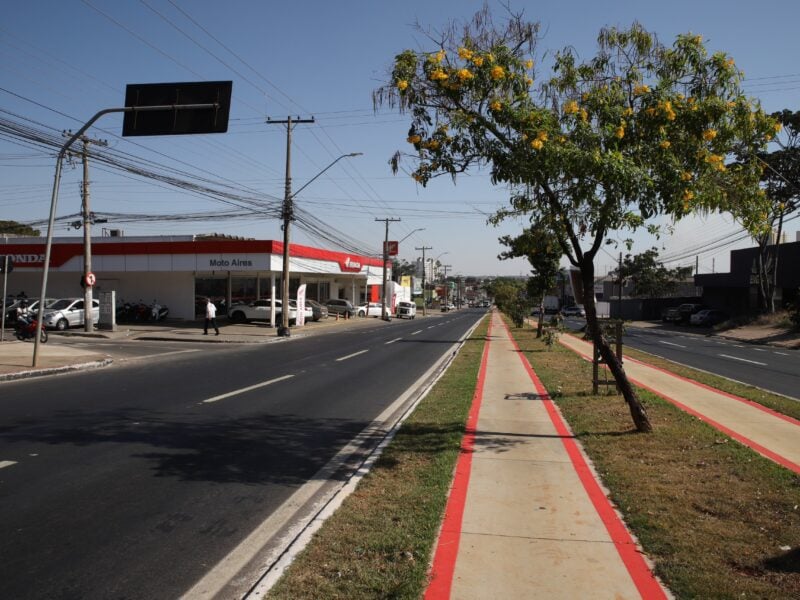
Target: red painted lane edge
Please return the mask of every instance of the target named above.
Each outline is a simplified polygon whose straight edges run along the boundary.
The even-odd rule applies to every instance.
[[[492,327],[491,318],[490,320],[480,366],[476,388],[467,421],[455,472],[453,484],[445,509],[445,515],[435,552],[430,575],[430,582],[424,596],[425,600],[448,600],[450,596],[455,565],[459,546],[463,516],[471,470],[472,456],[474,452],[475,434],[481,405],[486,374]]]
[[[751,439],[729,428],[667,395],[630,376],[631,381],[638,386],[644,388],[715,428],[780,465],[800,475],[800,465],[770,450]],[[794,419],[773,411],[748,400],[726,393],[721,394],[735,400],[739,400],[748,405],[762,408],[767,413],[778,417],[783,416],[789,423],[798,424]],[[688,382],[710,390],[720,392],[714,388],[674,374],[667,370],[656,367],[625,357],[634,362],[638,362]],[[585,360],[591,361],[590,357],[579,351],[565,346],[580,356]]]
[[[571,432],[558,411],[548,393],[506,326],[510,339],[518,354],[557,431],[577,473],[590,499],[608,532],[622,560],[642,598],[652,599],[667,598],[665,591],[656,579],[622,520],[603,491],[580,451]]]

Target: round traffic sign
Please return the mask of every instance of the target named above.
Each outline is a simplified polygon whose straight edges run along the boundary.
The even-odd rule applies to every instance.
[[[88,272],[85,277],[85,281],[86,285],[90,286],[90,287],[94,285],[96,281],[96,278],[93,272]]]

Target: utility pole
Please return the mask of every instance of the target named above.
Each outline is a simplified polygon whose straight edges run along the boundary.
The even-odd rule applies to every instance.
[[[282,300],[281,323],[277,331],[279,337],[290,335],[289,322],[289,256],[290,234],[290,224],[293,219],[293,200],[291,190],[291,133],[293,124],[314,123],[316,119],[301,119],[297,117],[294,121],[290,115],[286,120],[275,120],[267,119],[267,124],[285,124],[287,133],[286,146],[285,191],[282,209],[283,231],[283,254],[282,277]],[[274,310],[274,297],[271,309]]]
[[[84,256],[82,283],[84,290],[84,332],[93,332],[93,288],[94,282],[89,283],[89,275],[92,271],[91,238],[91,226],[93,222],[93,216],[90,210],[90,184],[88,164],[89,160],[88,146],[92,143],[101,146],[107,146],[107,140],[93,140],[86,136],[79,138],[83,144],[82,155],[83,176],[82,193],[82,204]]]
[[[452,269],[452,265],[441,265],[444,270],[443,281],[445,293],[445,305],[448,306],[450,298],[449,286],[447,280],[447,273],[448,269]]]
[[[421,246],[423,247],[415,247],[415,250],[422,250],[422,286],[423,308],[423,316],[427,316],[426,309],[426,298],[425,294],[426,290],[426,266],[425,251],[433,248],[431,247]]]
[[[622,321],[622,307],[623,285],[622,266],[623,256],[621,251],[619,254],[618,272],[619,282],[619,292],[618,305],[619,313],[618,318]]]
[[[383,246],[383,262],[382,285],[382,319],[386,321],[391,320],[387,313],[386,301],[387,281],[388,244],[389,222],[399,222],[402,220],[398,218],[375,218],[376,222],[385,222],[385,238]]]

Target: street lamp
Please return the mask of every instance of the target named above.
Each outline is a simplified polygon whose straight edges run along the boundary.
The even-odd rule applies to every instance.
[[[290,233],[290,224],[293,218],[293,200],[299,193],[328,170],[341,159],[363,155],[359,152],[344,154],[338,157],[308,181],[295,192],[291,194],[291,182],[289,162],[290,148],[287,143],[286,184],[282,215],[283,219],[283,254],[282,277],[282,302],[281,325],[277,331],[278,336],[290,336],[289,321],[289,255]],[[273,299],[273,311],[274,309],[274,297]]]
[[[412,235],[417,232],[425,230],[425,228],[419,228],[412,231],[398,242],[398,245],[407,239]]]

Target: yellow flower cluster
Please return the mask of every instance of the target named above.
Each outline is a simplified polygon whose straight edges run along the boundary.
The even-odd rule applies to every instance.
[[[705,158],[706,162],[710,164],[718,171],[722,172],[726,171],[726,167],[723,161],[723,156],[714,154],[710,154]]]
[[[400,80],[397,82],[397,86],[400,91],[405,91],[408,87],[408,81],[406,80]]]
[[[622,124],[615,129],[614,134],[618,139],[620,139],[624,138],[625,134],[625,128]]]
[[[531,85],[533,84],[533,79],[530,77],[526,77],[525,80],[526,85],[530,86]]]
[[[461,68],[457,73],[457,76],[460,81],[464,82],[474,78],[474,76],[472,72],[465,68]]]
[[[717,134],[717,131],[713,129],[708,129],[703,132],[702,136],[705,141],[711,141],[716,138]]]
[[[588,113],[586,109],[582,108],[580,110],[580,117],[581,121],[585,123],[586,122],[588,121]]]
[[[525,67],[530,70],[531,69],[532,69],[534,64],[533,60],[529,59],[525,61]]]
[[[434,81],[438,81],[447,80],[449,75],[441,69],[435,69],[429,76],[430,80]]]
[[[437,140],[430,140],[421,145],[423,146],[421,147],[432,150],[437,150],[440,146],[440,142]]]
[[[420,143],[422,139],[420,135],[412,135],[407,138],[407,142],[412,144],[416,144]]]
[[[579,109],[578,103],[574,100],[570,100],[564,104],[563,109],[564,114],[568,115],[578,113]]]
[[[775,123],[773,127],[773,129],[775,133],[779,133],[783,128],[783,125],[780,123]]]
[[[729,68],[734,66],[735,64],[735,62],[733,58],[731,57],[729,57],[726,62],[726,66],[729,67]]]
[[[502,104],[503,103],[498,100],[494,100],[490,105],[490,109],[493,111],[500,111],[502,108]]]
[[[685,203],[691,200],[695,197],[694,193],[690,190],[689,189],[685,189],[682,197]]]
[[[670,148],[671,144],[671,142],[667,140],[663,140],[665,141],[660,142],[659,146],[663,149],[667,149]]]
[[[466,48],[462,47],[458,49],[458,54],[460,58],[464,60],[468,60],[472,59],[474,53],[470,50]]]
[[[673,109],[671,101],[665,101],[662,106],[665,113],[666,117],[669,121],[674,121],[676,117],[676,114]]]
[[[650,90],[649,86],[645,84],[640,84],[642,85],[638,85],[634,86],[633,91],[634,95],[639,95],[644,94],[650,92]]]
[[[623,116],[628,117],[632,115],[633,113],[633,109],[629,107],[626,107],[623,112]]]
[[[439,51],[431,55],[430,55],[428,60],[434,63],[439,64],[443,61],[446,55],[444,51],[445,50],[439,50]]]
[[[536,137],[530,144],[533,149],[537,150],[541,150],[545,143],[548,139],[548,135],[546,131],[539,131]]]
[[[482,66],[484,61],[483,57],[478,56],[474,56],[472,59],[473,64],[477,67],[481,67]]]
[[[495,65],[490,71],[490,75],[493,80],[499,80],[505,78],[505,71],[503,67],[499,65]]]
[[[686,171],[682,172],[680,177],[682,181],[691,181],[692,179],[692,174],[689,172]]]

